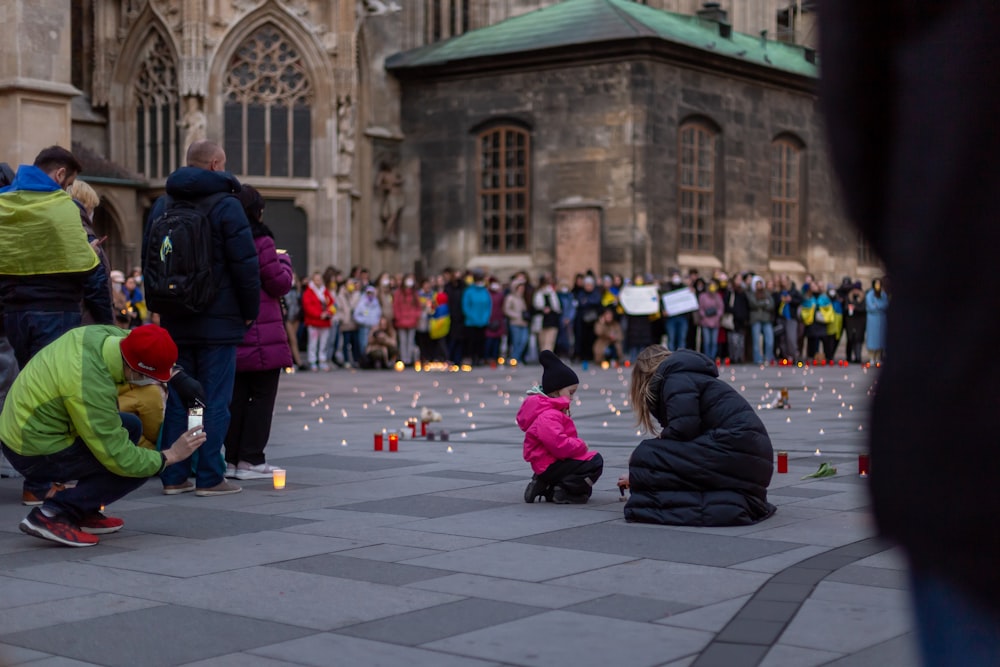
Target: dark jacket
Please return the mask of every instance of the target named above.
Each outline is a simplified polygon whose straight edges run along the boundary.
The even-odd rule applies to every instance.
[[[632,453],[629,465],[631,496],[624,509],[627,521],[692,526],[727,526],[752,524],[772,516],[776,508],[767,501],[766,490],[773,472],[771,441],[765,427],[752,408],[735,389],[719,379],[716,364],[703,354],[690,350],[680,350],[670,355],[661,365],[652,381],[660,386],[653,414],[664,428],[659,437],[645,440]]]
[[[1000,385],[990,372],[983,372],[983,361],[995,358],[1000,309],[983,308],[983,296],[1000,290],[1000,276],[995,267],[1000,231],[995,219],[1000,201],[1000,177],[996,168],[1000,134],[994,129],[1000,106],[1000,87],[982,83],[995,78],[1000,58],[995,42],[1000,26],[1000,13],[992,0],[967,0],[945,3],[874,3],[863,0],[822,2],[821,42],[824,46],[822,96],[832,162],[839,177],[847,216],[858,224],[892,278],[893,302],[888,314],[886,347],[893,359],[880,373],[869,432],[877,472],[870,479],[875,514],[882,533],[901,542],[914,569],[954,582],[996,611],[1000,609],[1000,541],[991,529],[1000,513],[999,454],[996,437]],[[960,387],[958,394],[940,403],[942,388]],[[928,341],[939,343],[928,355]]]
[[[257,319],[246,333],[243,341],[237,349],[237,372],[270,370],[292,366],[292,357],[281,309],[280,299],[291,290],[293,279],[293,272],[290,257],[286,254],[277,254],[272,234],[268,231],[256,236],[254,240],[258,253],[261,283],[260,300],[260,311]],[[267,229],[263,224],[256,224],[254,228]]]
[[[257,320],[260,301],[260,279],[257,252],[246,216],[238,199],[234,197],[225,197],[214,205],[209,215],[213,228],[213,243],[212,276],[217,284],[217,293],[212,303],[202,313],[187,315],[161,315],[161,324],[178,344],[238,344],[243,341],[247,328],[246,321]],[[166,183],[167,195],[181,200],[195,201],[215,193],[237,193],[241,187],[236,178],[225,172],[215,172],[189,166],[178,169],[169,176]],[[166,208],[167,197],[160,197],[153,206],[148,221],[156,219]]]

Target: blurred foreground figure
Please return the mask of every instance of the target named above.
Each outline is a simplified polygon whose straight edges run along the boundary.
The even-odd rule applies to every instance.
[[[1000,208],[1000,134],[995,127],[1000,108],[1000,52],[994,40],[1000,32],[1000,5],[993,0],[910,1],[826,0],[821,7],[822,96],[834,165],[842,183],[847,211],[886,266],[893,293],[887,324],[889,357],[879,378],[871,428],[873,501],[880,530],[903,545],[910,559],[921,646],[926,665],[1000,665],[1000,540],[993,524],[1000,513],[1000,487],[995,478],[1000,451],[995,438],[1000,384],[987,365],[995,359],[1000,310],[982,305],[981,296],[1000,290],[1000,275],[995,267],[1000,231],[995,219]],[[952,393],[941,409],[920,413],[919,406],[938,401],[946,389]],[[929,349],[926,341],[948,342]]]

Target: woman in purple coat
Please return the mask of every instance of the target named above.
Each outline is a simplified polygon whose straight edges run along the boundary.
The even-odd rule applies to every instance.
[[[282,251],[276,250],[272,232],[262,221],[264,200],[256,189],[243,184],[239,196],[249,221],[258,255],[261,284],[259,316],[247,332],[238,348],[235,380],[230,407],[231,419],[225,442],[226,476],[242,480],[271,478],[274,467],[265,462],[264,450],[270,435],[273,408],[282,368],[292,366],[292,358],[281,310],[280,299],[292,288],[293,274],[290,258]]]

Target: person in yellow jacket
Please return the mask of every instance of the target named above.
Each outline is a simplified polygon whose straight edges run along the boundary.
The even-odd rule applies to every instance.
[[[164,452],[137,447],[142,427],[137,416],[118,412],[118,386],[151,378],[164,384],[172,379],[178,348],[166,330],[151,323],[128,332],[110,325],[82,326],[65,333],[35,355],[21,371],[8,393],[0,419],[0,446],[9,463],[24,476],[26,489],[45,499],[19,525],[21,532],[68,546],[81,547],[98,544],[98,535],[116,532],[124,525],[121,519],[105,516],[100,509],[140,487],[148,478],[159,474],[165,466],[186,460],[206,439],[200,428],[188,429]]]

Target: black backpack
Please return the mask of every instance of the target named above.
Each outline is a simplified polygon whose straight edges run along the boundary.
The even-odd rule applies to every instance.
[[[216,296],[216,285],[212,275],[212,260],[213,250],[212,227],[209,217],[212,208],[229,193],[217,193],[195,201],[168,198],[164,211],[150,223],[145,236],[143,259],[143,275],[144,295],[149,311],[170,315],[188,315],[203,312]]]

